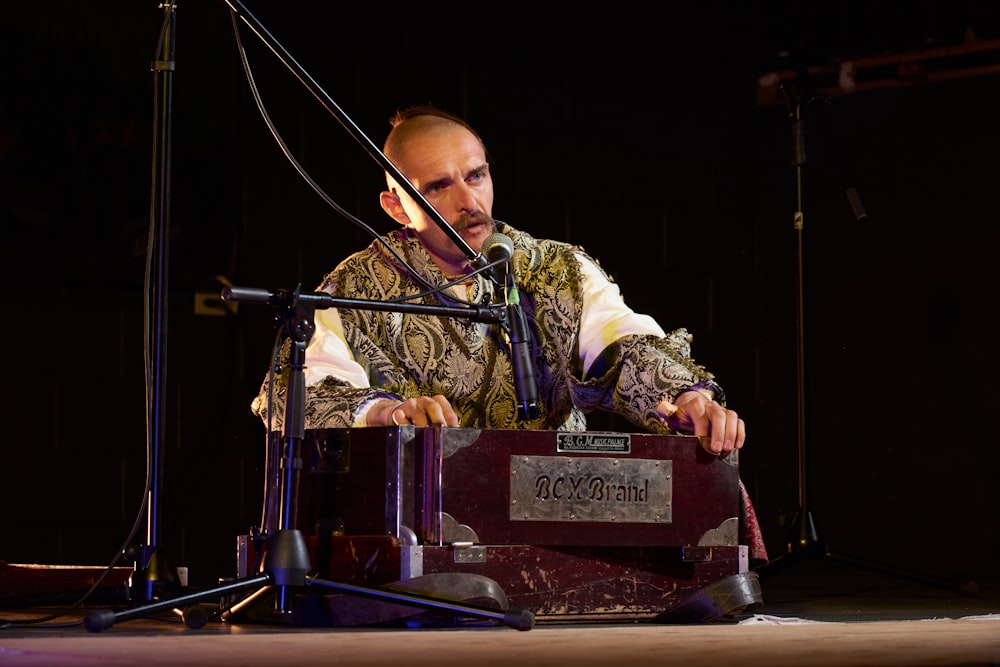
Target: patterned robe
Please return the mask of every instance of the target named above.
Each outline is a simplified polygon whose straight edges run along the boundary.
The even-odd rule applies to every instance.
[[[586,430],[586,414],[594,410],[614,411],[645,431],[670,433],[654,409],[663,398],[672,398],[696,382],[711,380],[713,376],[690,358],[690,335],[682,328],[666,336],[627,336],[609,344],[585,376],[578,348],[582,298],[581,271],[573,253],[582,249],[559,241],[537,240],[498,221],[498,230],[514,241],[512,265],[528,325],[540,410],[537,420],[519,421],[509,348],[496,325],[487,326],[470,319],[421,314],[340,308],[346,340],[356,360],[365,367],[372,388],[352,388],[334,376],[307,388],[306,428],[350,427],[360,405],[376,397],[407,398],[441,393],[451,401],[462,427]],[[363,250],[349,257],[325,278],[319,289],[338,297],[390,302],[427,291],[380,241]],[[425,280],[438,286],[446,281],[415,235],[402,228],[383,238]],[[492,304],[492,282],[480,273],[470,288],[471,302]],[[451,293],[425,295],[413,302],[454,307],[463,304]],[[280,425],[283,414],[285,378],[281,378],[273,398],[272,424]],[[256,415],[267,417],[267,383],[252,406]]]
[[[359,388],[332,376],[306,388],[305,429],[352,427],[360,406],[377,397],[400,399],[441,394],[448,398],[457,414],[461,428],[587,430],[586,414],[595,410],[614,411],[645,432],[672,433],[655,409],[662,398],[672,399],[695,383],[713,380],[713,375],[692,360],[688,331],[679,328],[666,336],[628,335],[610,343],[584,374],[579,347],[582,295],[581,270],[574,256],[581,248],[553,240],[538,240],[499,221],[496,229],[514,241],[512,266],[528,326],[540,412],[536,420],[519,420],[509,347],[496,324],[485,325],[472,319],[365,309],[338,309],[346,340],[355,360],[364,367],[371,387]],[[400,228],[346,259],[325,278],[319,289],[336,297],[386,302],[421,295],[428,289],[404,266],[403,261],[432,286],[447,282],[414,233]],[[269,395],[271,428],[281,429],[287,387],[288,365],[284,364],[271,393],[267,377],[251,409],[268,424]],[[762,535],[746,490],[741,482],[741,544],[749,544],[752,564],[767,562]],[[480,273],[471,285],[468,300],[474,304],[495,304],[492,282]],[[465,305],[451,292],[423,295],[411,302],[450,307]],[[289,348],[287,340],[281,354],[287,360]],[[716,390],[716,400],[723,404],[726,398]]]

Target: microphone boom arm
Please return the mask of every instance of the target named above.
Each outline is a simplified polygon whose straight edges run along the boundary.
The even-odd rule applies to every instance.
[[[297,290],[281,290],[271,291],[266,289],[231,286],[225,286],[222,291],[221,296],[224,301],[240,301],[250,303],[265,304],[275,307],[291,308],[303,303],[314,309],[345,308],[380,311],[402,312],[463,318],[486,323],[498,323],[505,327],[508,316],[505,307],[501,304],[469,306],[448,306],[390,301],[381,301],[335,297],[322,291],[318,292],[301,293]]]
[[[224,0],[234,14],[240,17],[279,59],[335,118],[350,135],[385,171],[389,172],[405,191],[413,198],[469,260],[473,269],[481,269],[488,263],[482,253],[477,253],[444,219],[406,178],[402,173],[375,145],[288,52],[246,8],[239,0]]]

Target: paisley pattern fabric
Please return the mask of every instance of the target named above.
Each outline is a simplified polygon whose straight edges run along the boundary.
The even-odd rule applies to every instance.
[[[587,428],[586,414],[595,410],[615,411],[643,430],[662,433],[670,432],[655,410],[657,404],[697,382],[712,379],[712,375],[691,359],[690,334],[681,328],[666,336],[626,336],[609,345],[584,377],[578,347],[582,294],[580,267],[573,254],[581,248],[552,240],[538,240],[499,221],[497,227],[515,243],[512,264],[529,330],[540,412],[537,420],[519,420],[509,349],[498,327],[459,317],[356,309],[340,309],[345,337],[357,361],[367,369],[371,388],[353,388],[334,376],[307,388],[306,429],[350,427],[361,404],[378,397],[407,398],[440,393],[449,398],[463,427],[582,431]],[[425,281],[436,286],[447,281],[414,234],[401,228],[343,261],[318,288],[334,296],[385,302],[407,300],[428,290],[385,245],[391,247]],[[468,300],[475,304],[494,304],[492,281],[480,273],[471,285]],[[452,292],[420,296],[411,303],[454,307],[464,305]],[[287,370],[272,397],[272,424],[281,427]],[[252,406],[256,415],[267,417],[267,383]]]
[[[424,314],[340,308],[345,337],[356,360],[366,369],[371,387],[357,388],[333,376],[306,388],[305,429],[353,427],[357,412],[366,402],[379,397],[399,399],[438,394],[448,397],[458,415],[460,427],[586,431],[586,414],[596,410],[614,411],[643,431],[657,433],[672,432],[655,411],[658,403],[697,383],[713,380],[712,374],[691,359],[691,336],[682,328],[665,336],[626,336],[610,344],[584,374],[578,348],[582,298],[581,271],[573,253],[584,253],[581,248],[552,240],[538,240],[499,221],[496,228],[514,242],[512,265],[529,329],[540,411],[537,420],[519,420],[509,349],[496,324],[484,324],[471,319]],[[448,292],[427,295],[428,285],[442,285],[447,281],[414,234],[401,228],[346,259],[327,276],[318,289],[337,297],[385,302],[402,301],[438,306],[488,305],[495,302],[492,281],[480,274],[473,279],[467,303]],[[272,393],[267,378],[251,408],[257,415],[276,430],[281,428],[287,392],[289,341],[281,352],[283,373],[276,378]],[[740,481],[740,544],[748,545],[752,566],[767,562],[763,538],[746,489]]]

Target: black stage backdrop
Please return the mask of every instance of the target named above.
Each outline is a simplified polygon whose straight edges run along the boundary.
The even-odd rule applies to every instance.
[[[796,186],[788,96],[774,93],[777,80],[819,99],[804,105],[805,412],[809,505],[831,550],[927,573],[976,576],[992,572],[1000,542],[995,461],[998,444],[995,157],[1000,149],[1000,80],[987,59],[997,52],[997,11],[990,3],[820,2],[807,12],[794,3],[714,2],[659,6],[628,2],[596,7],[525,4],[248,2],[245,6],[367,137],[380,146],[394,108],[427,101],[463,114],[480,130],[495,160],[496,216],[535,234],[575,241],[598,257],[636,309],[693,332],[695,357],[716,372],[750,430],[741,465],[773,554],[782,554],[799,500],[796,399]],[[6,405],[0,488],[4,511],[0,561],[99,565],[113,558],[139,511],[146,464],[143,328],[144,263],[150,214],[154,57],[163,12],[155,2],[14,1],[4,6],[0,43],[0,194]],[[254,103],[241,66],[228,4],[203,0],[178,5],[175,48],[166,372],[166,414],[160,547],[200,585],[235,574],[235,539],[260,520],[265,432],[248,405],[267,369],[274,315],[263,306],[217,307],[222,283],[271,289],[315,286],[340,257],[367,244],[370,237],[324,203],[283,157]],[[244,24],[242,40],[268,111],[295,156],[330,197],[382,233],[393,225],[378,208],[379,166]],[[844,192],[854,187],[868,215],[859,219]],[[851,93],[846,63],[865,60]],[[595,427],[628,431],[628,425],[598,416]],[[979,55],[945,58],[976,45]]]

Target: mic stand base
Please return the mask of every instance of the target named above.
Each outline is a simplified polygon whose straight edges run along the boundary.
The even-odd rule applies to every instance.
[[[497,610],[396,591],[361,587],[312,577],[305,573],[308,568],[308,550],[300,530],[279,530],[269,538],[264,573],[197,592],[121,611],[104,609],[89,611],[82,622],[89,632],[100,632],[110,628],[117,622],[154,614],[159,612],[180,610],[185,624],[190,628],[202,628],[213,616],[201,602],[212,599],[217,600],[252,589],[253,593],[220,613],[223,620],[228,620],[251,603],[257,601],[273,589],[279,599],[285,598],[281,594],[285,588],[298,589],[307,586],[320,586],[352,595],[429,610],[441,610],[457,616],[464,616],[495,621],[519,630],[531,630],[534,625],[534,613],[518,609]],[[283,608],[276,608],[277,616],[287,621],[292,618],[290,612]]]
[[[134,601],[145,603],[173,596],[179,591],[181,584],[177,569],[172,566],[160,547],[144,545],[129,550],[126,555],[130,556],[135,553],[136,568],[131,578],[130,585],[130,594]]]
[[[845,555],[829,550],[816,529],[813,517],[810,511],[804,509],[799,511],[794,520],[787,546],[787,552],[773,559],[762,567],[756,570],[763,585],[774,576],[799,562],[833,562],[923,584],[968,596],[975,596],[979,594],[980,588],[978,582],[963,578],[936,576],[916,571],[899,568],[873,561]]]
[[[534,623],[534,615],[527,610],[497,610],[459,604],[433,598],[380,589],[363,588],[307,576],[311,569],[309,552],[300,530],[294,529],[298,496],[299,448],[304,434],[305,414],[305,385],[304,376],[305,348],[313,332],[315,308],[334,307],[334,300],[326,294],[299,294],[297,290],[274,295],[264,290],[243,290],[234,287],[228,296],[241,295],[250,300],[258,300],[279,307],[281,313],[277,318],[290,342],[288,365],[288,384],[285,409],[283,470],[280,485],[278,527],[265,533],[267,537],[261,574],[195,593],[165,600],[123,611],[98,610],[88,613],[83,624],[90,632],[99,632],[112,626],[115,622],[161,611],[181,609],[185,624],[193,628],[202,627],[211,616],[199,602],[251,589],[255,592],[223,612],[224,618],[229,618],[249,604],[263,597],[266,591],[274,590],[276,616],[282,619],[292,618],[289,592],[307,585],[321,585],[354,595],[426,609],[444,610],[454,614],[495,620],[520,630],[530,630]],[[406,310],[407,304],[373,303],[374,308]]]

